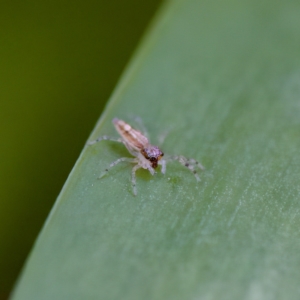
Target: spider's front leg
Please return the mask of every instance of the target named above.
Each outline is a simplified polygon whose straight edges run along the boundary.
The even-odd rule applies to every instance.
[[[179,156],[172,156],[168,158],[168,161],[172,161],[176,160],[177,161],[185,167],[189,169],[193,174],[198,182],[201,181],[199,176],[198,175],[196,169],[195,171],[195,166],[196,166],[202,170],[204,170],[204,168],[199,162],[194,159],[189,159],[181,155]]]

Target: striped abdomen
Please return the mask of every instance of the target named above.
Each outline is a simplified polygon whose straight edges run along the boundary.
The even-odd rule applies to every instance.
[[[113,123],[116,129],[127,145],[133,149],[137,151],[141,151],[149,145],[149,142],[147,138],[140,132],[132,128],[130,125],[123,121],[116,118],[114,120],[113,118]]]

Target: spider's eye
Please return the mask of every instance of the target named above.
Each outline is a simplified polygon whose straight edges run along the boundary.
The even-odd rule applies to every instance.
[[[150,157],[150,161],[152,162],[156,161],[156,158],[154,157]]]

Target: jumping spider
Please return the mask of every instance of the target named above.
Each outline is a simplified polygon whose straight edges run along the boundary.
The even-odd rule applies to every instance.
[[[135,158],[128,158],[126,157],[120,158],[110,164],[100,176],[101,179],[114,166],[121,162],[128,162],[136,164],[132,170],[132,180],[133,194],[137,196],[136,183],[136,171],[141,168],[146,169],[153,175],[155,174],[155,170],[159,164],[162,166],[161,171],[164,175],[166,171],[166,162],[176,160],[191,171],[194,175],[197,181],[201,181],[195,169],[195,166],[204,171],[204,167],[199,162],[194,159],[189,159],[181,155],[164,158],[164,154],[159,147],[150,144],[148,138],[138,130],[134,129],[128,124],[120,119],[114,118],[112,121],[121,138],[114,138],[107,136],[102,136],[93,141],[89,141],[86,145],[92,145],[103,140],[113,141],[123,143],[127,149]]]

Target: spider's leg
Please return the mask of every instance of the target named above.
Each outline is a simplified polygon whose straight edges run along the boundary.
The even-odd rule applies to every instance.
[[[179,155],[181,156],[173,156],[168,159],[169,160],[171,161],[176,160],[191,171],[195,177],[198,182],[201,181],[196,171],[194,166],[193,161],[196,161],[192,159],[188,159],[183,156]]]
[[[142,167],[138,164],[136,165],[132,168],[132,183],[133,193],[136,197],[137,194],[136,183],[136,171],[140,168]]]
[[[85,144],[88,145],[92,145],[103,140],[105,140],[117,142],[123,143],[123,140],[120,138],[115,138],[104,135],[105,136],[102,136],[96,139],[96,140],[89,141]]]
[[[123,157],[125,158],[120,158],[113,162],[107,167],[103,173],[102,172],[98,178],[99,179],[101,178],[109,172],[109,170],[119,163],[122,162],[136,163],[138,162],[136,158],[129,158]]]
[[[199,169],[204,170],[205,170],[204,166],[199,162],[194,159],[187,159],[187,162],[191,164],[196,165]]]

